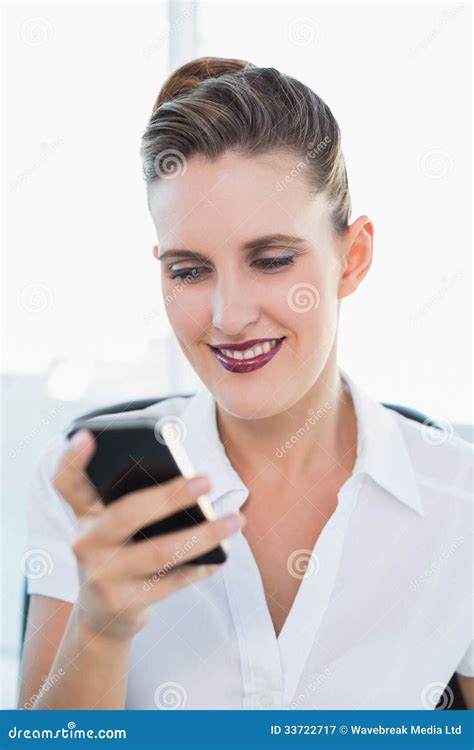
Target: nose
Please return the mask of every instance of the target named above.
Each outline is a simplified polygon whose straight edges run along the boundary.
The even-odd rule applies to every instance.
[[[215,329],[219,329],[222,333],[228,336],[236,336],[257,321],[259,317],[259,301],[252,292],[252,285],[248,283],[244,286],[244,282],[239,282],[235,274],[228,273],[225,278],[220,277],[213,292],[212,313],[212,322]]]

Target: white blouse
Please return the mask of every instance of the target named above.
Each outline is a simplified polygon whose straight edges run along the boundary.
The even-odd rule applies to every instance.
[[[338,504],[312,549],[294,552],[294,573],[303,579],[278,639],[273,628],[258,567],[243,533],[231,536],[229,558],[217,573],[154,604],[148,624],[134,637],[131,653],[126,709],[433,709],[454,672],[474,677],[472,590],[472,528],[473,446],[455,434],[435,432],[384,407],[364,392],[340,367],[340,373],[352,393],[357,417],[358,443],[355,471],[338,492]],[[67,438],[58,434],[42,456],[32,482],[29,503],[29,536],[27,553],[44,561],[29,574],[28,591],[74,602],[78,595],[78,571],[70,546],[77,532],[74,512],[52,486],[51,477]],[[155,417],[174,416],[196,473],[207,473],[213,483],[209,498],[219,516],[238,510],[250,494],[228,459],[218,433],[213,395],[204,388],[191,398],[170,398],[137,412]],[[310,559],[303,574],[297,557]]]

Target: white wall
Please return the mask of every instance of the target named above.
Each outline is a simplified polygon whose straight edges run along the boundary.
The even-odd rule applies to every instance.
[[[325,100],[340,124],[353,204],[353,218],[366,213],[375,225],[375,242],[373,266],[356,294],[342,301],[339,360],[372,394],[382,400],[403,403],[452,421],[472,422],[471,219],[471,123],[470,9],[467,4],[395,3],[199,2],[199,54],[244,58],[258,65],[275,67],[303,81]]]

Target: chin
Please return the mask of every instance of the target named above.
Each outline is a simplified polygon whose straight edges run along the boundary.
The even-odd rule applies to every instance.
[[[214,398],[221,408],[236,418],[250,420],[267,418],[283,412],[288,407],[287,398],[280,400],[274,398],[270,395],[267,388],[263,394],[256,391],[246,390],[244,396],[240,387],[233,392],[225,387],[222,381],[213,388],[208,386],[212,393]]]

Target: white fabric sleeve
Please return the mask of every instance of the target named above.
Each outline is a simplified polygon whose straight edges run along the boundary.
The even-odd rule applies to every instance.
[[[27,545],[22,558],[22,570],[27,579],[27,589],[30,594],[40,594],[64,600],[72,603],[76,601],[79,588],[79,580],[77,562],[71,546],[78,533],[78,525],[74,511],[64,498],[53,488],[52,479],[60,456],[68,442],[64,435],[58,434],[41,454],[30,481],[27,502]]]
[[[468,648],[455,671],[460,674],[464,676],[470,677],[474,677],[474,639],[470,644]]]

